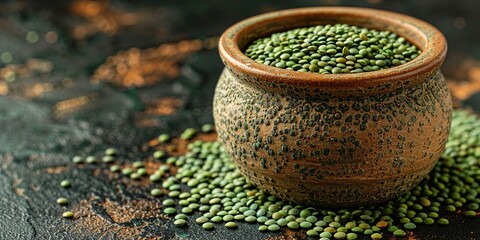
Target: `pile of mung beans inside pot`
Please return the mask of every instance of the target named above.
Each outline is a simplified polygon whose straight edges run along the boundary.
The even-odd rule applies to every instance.
[[[372,239],[385,239],[384,234],[403,237],[421,225],[446,225],[454,214],[469,217],[479,216],[480,192],[480,119],[462,110],[454,110],[453,115],[452,128],[445,151],[431,173],[415,188],[399,197],[381,204],[350,209],[322,209],[289,203],[258,189],[242,176],[220,142],[205,142],[194,140],[197,130],[188,127],[179,137],[189,142],[187,153],[181,156],[174,157],[161,150],[152,150],[152,156],[163,164],[153,173],[147,174],[142,162],[134,162],[131,167],[122,168],[115,161],[115,149],[107,149],[102,161],[110,164],[110,170],[130,179],[150,178],[151,183],[151,194],[162,202],[163,212],[172,217],[172,223],[179,227],[186,227],[190,224],[197,224],[206,230],[213,230],[217,228],[225,228],[232,229],[241,228],[243,224],[256,224],[261,232],[268,231],[275,232],[283,229],[304,230],[306,235],[322,240],[333,239],[354,239],[368,237]],[[163,134],[158,137],[159,145],[168,145],[172,139],[169,135]],[[202,127],[202,132],[212,132],[215,128],[209,124]],[[81,163],[82,156],[73,157],[74,163]],[[68,199],[59,199],[58,204],[65,204]],[[71,211],[63,216],[67,218],[74,216]]]
[[[310,72],[326,74],[357,73],[375,71],[401,65],[417,57],[421,52],[416,46],[409,43],[406,39],[388,31],[380,31],[344,24],[336,24],[334,25],[320,25],[289,30],[284,32],[274,33],[267,37],[255,40],[245,50],[246,55],[259,63],[280,68],[302,72]]]

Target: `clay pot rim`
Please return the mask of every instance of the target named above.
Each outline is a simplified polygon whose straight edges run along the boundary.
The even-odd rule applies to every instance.
[[[310,87],[321,88],[325,90],[341,90],[366,88],[406,80],[410,81],[405,87],[417,84],[425,80],[421,75],[432,73],[440,67],[445,58],[447,50],[447,42],[442,33],[431,24],[413,17],[388,11],[367,8],[345,7],[310,7],[276,11],[259,15],[246,19],[233,25],[224,32],[219,41],[219,52],[227,68],[252,76],[262,81],[283,83],[291,85],[300,85]],[[370,21],[379,21],[397,29],[409,30],[415,38],[401,35],[421,49],[422,53],[415,59],[399,66],[370,72],[346,74],[322,74],[306,72],[300,72],[278,68],[261,64],[247,57],[240,48],[256,39],[278,31],[264,28],[270,25],[280,27],[285,30],[303,26],[310,26],[314,24],[305,25],[300,22],[299,26],[282,25],[282,21],[302,18],[311,20],[316,18],[318,21],[336,23],[328,19],[341,18],[346,18],[351,21],[347,23],[361,26]],[[361,24],[354,24],[357,18]],[[245,38],[249,35],[251,39]]]

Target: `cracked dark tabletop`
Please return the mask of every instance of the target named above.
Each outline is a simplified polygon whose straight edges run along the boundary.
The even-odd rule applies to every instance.
[[[88,155],[102,152],[105,148],[114,147],[134,161],[148,154],[142,150],[146,142],[162,133],[177,135],[187,127],[199,127],[206,123],[213,123],[211,104],[216,82],[223,68],[216,47],[217,38],[227,27],[244,18],[273,10],[306,6],[333,5],[363,6],[396,11],[424,19],[439,28],[448,37],[449,53],[443,68],[457,108],[467,108],[480,114],[480,16],[477,12],[480,7],[480,2],[472,0],[376,1],[303,0],[289,2],[244,0],[240,1],[141,1],[125,0],[21,1],[1,1],[0,7],[0,239],[243,239],[302,239],[305,235],[301,232],[260,233],[256,225],[244,224],[236,231],[223,229],[207,232],[194,223],[187,228],[176,228],[167,216],[162,215],[161,200],[151,197],[147,185],[115,177],[96,165],[73,166],[71,159],[74,155]],[[449,226],[420,226],[412,239],[480,239],[480,218],[469,219],[452,215]],[[82,213],[82,219],[67,220],[60,217],[65,209],[54,202],[61,196],[69,197],[70,207]],[[60,188],[59,181],[69,178],[74,186],[69,189]],[[132,61],[137,61],[140,67],[132,68]]]

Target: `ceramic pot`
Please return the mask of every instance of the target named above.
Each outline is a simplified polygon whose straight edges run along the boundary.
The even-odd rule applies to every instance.
[[[452,104],[445,80],[439,69],[446,55],[447,45],[444,36],[430,24],[415,18],[387,11],[345,7],[318,7],[279,11],[252,17],[234,25],[224,32],[220,39],[219,50],[225,68],[219,79],[214,98],[214,116],[219,138],[244,176],[260,188],[278,197],[299,203],[317,206],[341,207],[377,203],[399,196],[419,183],[431,170],[443,151],[450,129]],[[331,23],[345,23],[369,28],[394,32],[416,45],[422,52],[417,58],[405,64],[387,69],[371,72],[348,74],[334,74],[304,73],[262,65],[248,58],[242,52],[253,40],[293,28]]]

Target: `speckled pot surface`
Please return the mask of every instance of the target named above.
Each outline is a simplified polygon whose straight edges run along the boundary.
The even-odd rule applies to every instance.
[[[214,97],[214,117],[220,139],[240,170],[252,183],[274,195],[294,202],[318,206],[340,207],[376,203],[398,196],[413,187],[423,179],[433,167],[444,149],[450,128],[452,104],[445,80],[439,69],[446,55],[446,40],[438,30],[426,22],[404,15],[380,10],[340,7],[319,7],[286,10],[261,15],[244,20],[225,31],[220,40],[219,47],[220,54],[226,66],[219,80]],[[302,73],[259,64],[245,56],[241,51],[253,40],[277,32],[298,27],[329,23],[342,23],[395,32],[409,40],[422,50],[422,54],[411,62],[388,69],[365,73],[324,75],[316,73]]]

